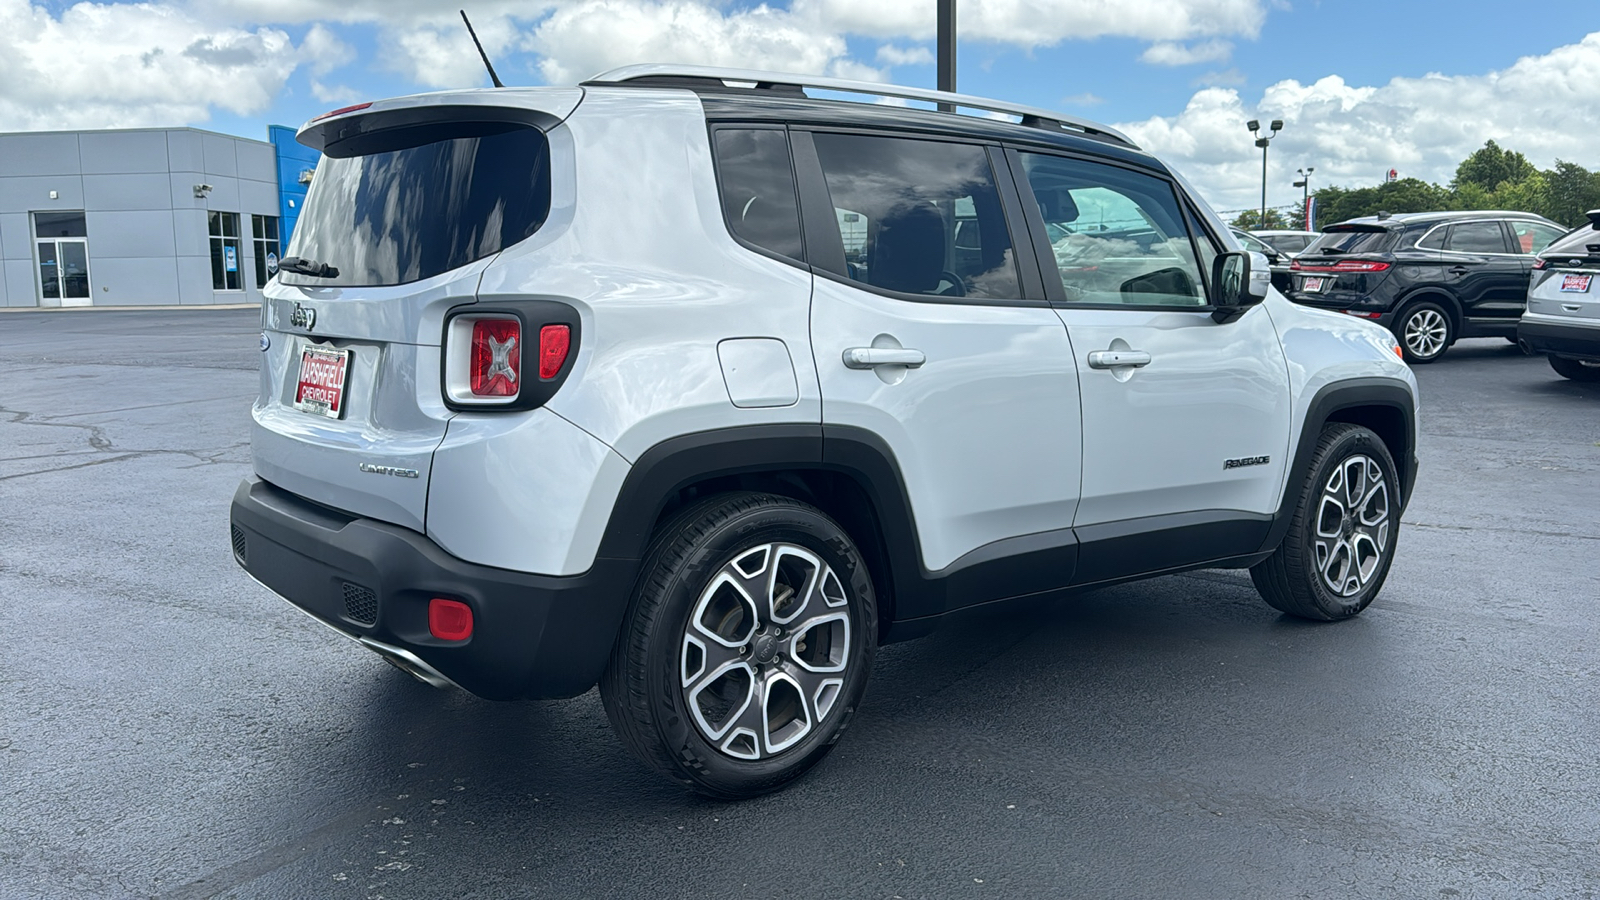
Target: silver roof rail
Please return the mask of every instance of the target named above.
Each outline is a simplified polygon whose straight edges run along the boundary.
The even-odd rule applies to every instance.
[[[1019,105],[977,96],[880,83],[826,77],[730,68],[660,64],[644,64],[621,67],[596,75],[586,83],[620,84],[642,80],[692,79],[719,82],[723,87],[754,86],[788,86],[923,101],[1022,117],[1022,125],[1050,130],[1065,129],[1091,135],[1106,136],[1137,150],[1137,145],[1124,134],[1105,125],[1044,109]]]

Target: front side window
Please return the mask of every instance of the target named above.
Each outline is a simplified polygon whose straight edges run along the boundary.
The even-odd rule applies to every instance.
[[[817,133],[814,140],[844,247],[849,279],[885,291],[949,298],[1014,299],[1020,297],[1014,252],[986,150],[982,146],[875,136]]]
[[[1504,234],[1498,221],[1462,223],[1452,226],[1446,240],[1444,249],[1455,252],[1504,254],[1508,252],[1505,242]]]
[[[1514,251],[1523,254],[1537,254],[1564,235],[1561,230],[1541,223],[1514,220],[1509,223],[1514,233],[1516,245]]]
[[[280,257],[279,226],[278,217],[270,216],[252,215],[252,229],[256,283],[257,287],[264,287],[267,281],[276,271],[277,262]]]
[[[1030,195],[1042,218],[1068,302],[1098,305],[1154,305],[1196,307],[1207,304],[1202,276],[1185,219],[1172,185],[1164,180],[1113,166],[1041,154],[1021,153]]]
[[[238,213],[218,212],[208,212],[208,222],[213,280],[213,289],[217,291],[242,291],[239,221]]]
[[[358,155],[345,155],[339,144],[329,145],[313,180],[286,254],[333,266],[340,274],[334,278],[321,278],[285,272],[279,275],[281,283],[314,286],[376,286],[404,284],[435,276],[494,254],[534,234],[549,214],[551,185],[548,140],[535,128],[519,125],[446,122],[364,137]]]
[[[798,207],[787,133],[779,129],[723,128],[713,133],[719,186],[725,219],[732,234],[754,245],[790,259],[804,260]]]

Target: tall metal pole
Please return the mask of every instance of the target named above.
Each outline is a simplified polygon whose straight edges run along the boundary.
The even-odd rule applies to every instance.
[[[937,90],[951,92],[956,91],[956,0],[936,0],[937,6]],[[953,105],[940,103],[937,108],[946,111],[953,111]]]
[[[1263,152],[1262,186],[1260,219],[1258,221],[1258,229],[1266,229],[1266,204],[1267,182],[1267,161],[1268,143],[1265,139],[1260,142]]]

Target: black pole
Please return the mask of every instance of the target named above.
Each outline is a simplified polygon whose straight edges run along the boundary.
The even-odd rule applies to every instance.
[[[956,92],[956,0],[937,0],[937,89],[946,92]],[[940,102],[939,109],[952,112],[954,106]]]
[[[1263,157],[1262,192],[1260,220],[1258,222],[1258,229],[1265,230],[1266,226],[1266,218],[1267,170],[1267,160],[1268,142],[1262,141]]]
[[[496,73],[471,24],[463,8],[460,13],[472,39],[488,71],[493,86],[497,88],[504,88],[503,84]]]

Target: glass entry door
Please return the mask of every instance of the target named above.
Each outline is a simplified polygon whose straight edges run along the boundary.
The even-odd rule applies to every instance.
[[[77,212],[38,212],[34,214],[35,235],[39,270],[39,300],[41,306],[86,306],[92,303],[84,213]]]
[[[86,240],[56,240],[38,242],[40,276],[41,306],[66,306],[89,305],[91,299]]]

